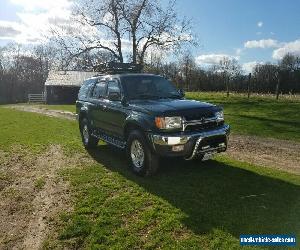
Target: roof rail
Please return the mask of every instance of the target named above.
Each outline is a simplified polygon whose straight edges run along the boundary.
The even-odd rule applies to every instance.
[[[108,74],[113,74],[132,73],[141,73],[143,66],[139,64],[127,63],[110,62],[106,63],[100,64],[94,67],[94,70],[100,73],[101,74],[105,73]]]

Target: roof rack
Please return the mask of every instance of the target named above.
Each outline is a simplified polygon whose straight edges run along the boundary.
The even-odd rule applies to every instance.
[[[143,66],[139,64],[127,63],[109,62],[110,63],[105,63],[95,66],[94,70],[98,72],[101,74],[105,73],[108,74],[113,74],[132,73],[141,73]]]

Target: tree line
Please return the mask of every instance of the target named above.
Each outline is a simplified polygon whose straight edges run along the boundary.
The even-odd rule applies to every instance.
[[[257,64],[253,67],[252,72],[244,72],[241,66],[236,59],[225,57],[215,64],[208,67],[204,68],[196,64],[195,60],[191,54],[187,54],[177,61],[166,63],[159,57],[154,58],[150,63],[146,65],[146,71],[153,73],[162,75],[172,80],[179,87],[187,91],[226,91],[228,96],[230,92],[257,93],[274,93],[278,97],[279,94],[293,94],[300,93],[300,57],[290,54],[286,54],[281,60],[276,63],[261,63]]]
[[[249,96],[252,92],[261,93],[275,93],[278,99],[280,93],[286,94],[300,93],[300,60],[298,56],[287,54],[278,63],[271,63],[257,64],[249,74],[243,71],[237,59],[225,57],[213,65],[204,67],[197,64],[190,50],[191,46],[197,46],[197,38],[193,35],[191,19],[179,16],[176,10],[176,0],[171,0],[163,5],[159,0],[76,0],[72,12],[72,19],[68,22],[53,27],[52,32],[47,44],[27,47],[15,44],[0,48],[0,103],[26,102],[28,93],[42,93],[49,70],[70,70],[95,71],[99,65],[108,62],[129,62],[141,64],[145,72],[159,74],[173,81],[178,87],[188,91],[225,91],[229,97],[230,92],[248,92]]]
[[[0,104],[7,103],[27,102],[28,93],[42,93],[44,90],[44,85],[50,68],[51,68],[53,60],[51,51],[47,48],[43,46],[37,46],[25,52],[21,45],[10,45],[6,47],[0,48]]]
[[[214,65],[204,68],[197,64],[192,55],[189,53],[170,62],[166,62],[164,58],[159,55],[152,55],[144,65],[143,72],[152,73],[161,75],[175,83],[178,88],[182,88],[186,91],[226,91],[228,96],[230,92],[247,93],[272,93],[278,97],[281,94],[295,94],[300,93],[300,57],[289,54],[285,55],[278,63],[267,63],[255,65],[251,73],[247,74],[243,71],[237,60],[228,58],[224,58]],[[42,93],[44,90],[44,84],[46,80],[50,69],[63,70],[69,70],[90,71],[96,68],[95,60],[99,63],[111,62],[114,58],[109,53],[101,51],[96,54],[83,54],[77,57],[75,61],[66,68],[64,68],[65,62],[65,58],[59,50],[50,47],[42,46],[35,46],[25,53],[21,46],[17,45],[11,45],[4,48],[0,48],[0,103],[7,103],[26,102],[29,93]]]

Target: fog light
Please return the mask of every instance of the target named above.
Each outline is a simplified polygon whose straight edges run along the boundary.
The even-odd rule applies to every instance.
[[[174,145],[176,146],[172,146],[172,151],[177,152],[185,150],[184,149],[184,145]]]

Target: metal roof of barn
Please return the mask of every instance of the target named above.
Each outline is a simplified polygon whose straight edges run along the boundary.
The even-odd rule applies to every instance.
[[[97,73],[98,72],[94,72],[74,71],[50,71],[48,75],[48,77],[45,83],[46,86],[55,86],[74,87],[79,87],[82,85],[83,81],[96,75]]]

